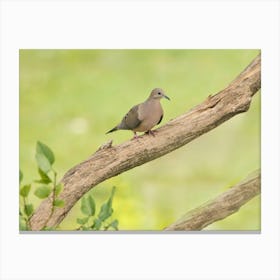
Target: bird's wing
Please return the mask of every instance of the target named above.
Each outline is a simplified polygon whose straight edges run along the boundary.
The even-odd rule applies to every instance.
[[[126,114],[121,123],[119,127],[121,129],[126,129],[130,130],[134,129],[140,125],[141,121],[139,118],[138,109],[139,111],[139,105],[135,105],[135,106],[131,108],[129,112]]]
[[[157,124],[157,125],[160,124],[163,118],[163,114],[162,114]]]

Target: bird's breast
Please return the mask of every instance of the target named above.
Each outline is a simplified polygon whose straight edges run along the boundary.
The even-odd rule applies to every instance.
[[[163,110],[161,106],[160,102],[151,102],[144,104],[144,103],[139,106],[139,120],[141,120],[141,122],[137,128],[133,129],[133,130],[137,132],[143,132],[147,131],[151,129],[156,125],[157,125],[163,114]]]

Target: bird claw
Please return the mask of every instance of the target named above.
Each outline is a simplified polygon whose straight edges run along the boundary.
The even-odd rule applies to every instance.
[[[136,140],[134,139],[138,140],[139,138],[139,137],[135,131],[134,134],[134,135],[132,139],[130,140]]]
[[[152,135],[154,138],[155,136],[155,132],[151,130],[147,130],[149,131],[145,132],[145,134]]]

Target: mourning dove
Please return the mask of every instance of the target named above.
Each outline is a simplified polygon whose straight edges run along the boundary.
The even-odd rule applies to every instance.
[[[137,138],[137,132],[145,132],[154,136],[155,135],[151,129],[156,125],[160,123],[163,117],[163,110],[160,102],[161,98],[165,98],[169,100],[171,99],[167,96],[166,96],[163,90],[159,88],[154,88],[151,93],[147,100],[139,104],[132,107],[119,124],[105,134],[113,132],[117,130],[132,130],[134,134],[134,138]]]

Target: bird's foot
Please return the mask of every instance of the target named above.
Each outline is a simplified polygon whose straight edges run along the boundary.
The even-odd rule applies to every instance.
[[[152,135],[154,138],[155,136],[155,132],[151,130],[147,130],[149,131],[145,132],[145,134]]]
[[[136,140],[134,139],[138,140],[139,138],[139,137],[135,131],[134,134],[134,135],[132,139],[130,140]]]

